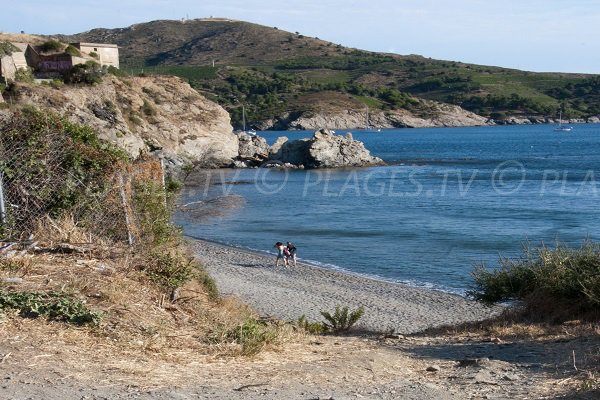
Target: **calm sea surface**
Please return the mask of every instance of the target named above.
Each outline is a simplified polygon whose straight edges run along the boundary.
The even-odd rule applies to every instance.
[[[559,133],[544,125],[495,127],[385,130],[380,133],[353,131],[354,138],[363,141],[368,150],[387,161],[388,166],[362,169],[295,171],[283,171],[266,169],[213,171],[211,177],[214,185],[200,185],[186,188],[181,199],[182,204],[193,203],[175,217],[188,235],[252,249],[271,252],[275,241],[292,241],[297,245],[300,258],[330,267],[389,280],[461,293],[471,285],[470,271],[476,264],[497,265],[499,256],[518,256],[525,241],[553,245],[557,241],[579,246],[586,238],[600,240],[600,124],[577,125],[571,133]],[[272,144],[279,135],[292,139],[311,136],[312,132],[260,132]],[[203,216],[208,212],[218,214],[211,217]]]

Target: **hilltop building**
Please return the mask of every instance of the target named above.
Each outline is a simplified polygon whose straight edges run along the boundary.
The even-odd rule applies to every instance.
[[[102,66],[111,66],[119,68],[119,57],[118,46],[114,44],[86,43],[71,43],[71,46],[77,49],[80,54],[76,55],[70,54],[64,51],[49,53],[41,53],[33,45],[26,43],[20,43],[10,42],[13,50],[10,54],[0,57],[0,76],[5,81],[11,81],[15,80],[16,72],[20,69],[25,69],[30,68],[36,77],[41,78],[52,78],[61,77],[63,73],[67,71],[75,65],[79,64],[83,64],[89,61],[94,61],[98,63]]]
[[[97,60],[101,66],[111,66],[119,68],[119,55],[118,46],[114,44],[86,43],[83,43],[71,43],[71,45],[78,49],[82,54],[92,55],[95,54],[97,55]]]

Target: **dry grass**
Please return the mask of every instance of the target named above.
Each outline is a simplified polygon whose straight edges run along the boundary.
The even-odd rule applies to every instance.
[[[19,42],[24,43],[28,43],[36,45],[40,44],[46,41],[44,38],[36,35],[0,32],[0,41]]]
[[[550,318],[543,320],[537,318],[531,319],[529,314],[517,309],[507,309],[497,317],[480,322],[468,323],[452,326],[444,326],[431,329],[422,332],[418,336],[452,335],[478,337],[487,338],[492,337],[504,340],[545,340],[564,337],[584,337],[600,335],[600,324],[596,320],[591,322],[583,319],[579,320],[572,320],[561,323],[557,323]]]
[[[47,246],[52,246],[57,243],[71,243],[75,244],[90,243],[95,239],[83,229],[78,226],[73,215],[66,215],[57,220],[52,219],[48,215],[36,221],[34,232],[35,239],[40,243]]]
[[[257,320],[257,316],[250,308],[233,298],[212,299],[209,292],[202,283],[194,279],[179,288],[177,300],[172,303],[165,288],[152,282],[139,265],[145,258],[125,247],[110,246],[106,243],[94,243],[87,251],[64,254],[52,252],[29,252],[1,260],[0,277],[20,277],[24,282],[17,284],[0,283],[5,290],[38,292],[65,291],[84,301],[90,309],[105,312],[100,327],[84,329],[55,324],[60,332],[76,332],[84,344],[89,340],[107,339],[111,345],[103,350],[108,351],[107,356],[120,358],[133,354],[137,356],[150,354],[164,360],[170,360],[188,355],[221,356],[236,356],[245,353],[243,344],[217,334],[233,330],[250,320]],[[66,217],[59,220],[46,218],[38,223],[35,237],[39,247],[52,247],[59,243],[88,244],[89,236],[73,222],[73,218]],[[293,337],[290,327],[272,325],[277,338],[260,348],[276,349],[278,344]],[[19,319],[16,315],[9,315],[9,326],[20,327]],[[39,324],[46,326],[46,322],[39,320]]]

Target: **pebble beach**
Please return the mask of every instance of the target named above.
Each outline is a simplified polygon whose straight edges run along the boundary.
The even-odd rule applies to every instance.
[[[315,266],[299,262],[296,267],[275,267],[275,257],[260,253],[203,240],[190,239],[193,252],[217,283],[221,295],[234,296],[252,307],[263,317],[271,317],[283,320],[295,320],[304,314],[308,320],[319,321],[323,319],[319,311],[333,311],[336,306],[346,306],[353,309],[363,306],[366,312],[355,327],[370,332],[395,332],[401,334],[412,334],[429,328],[486,319],[498,313],[499,307],[491,308],[458,295],[379,280]]]

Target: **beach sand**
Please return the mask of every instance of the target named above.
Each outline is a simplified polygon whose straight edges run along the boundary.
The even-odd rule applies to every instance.
[[[500,307],[491,308],[457,295],[382,281],[301,263],[296,267],[274,267],[275,257],[202,240],[190,239],[194,253],[216,281],[221,294],[225,296],[234,296],[252,307],[263,316],[286,320],[297,320],[302,314],[312,321],[323,321],[320,311],[334,311],[336,306],[346,306],[353,309],[363,306],[366,312],[355,327],[372,332],[394,332],[402,334],[411,334],[433,327],[486,319],[500,312]]]

